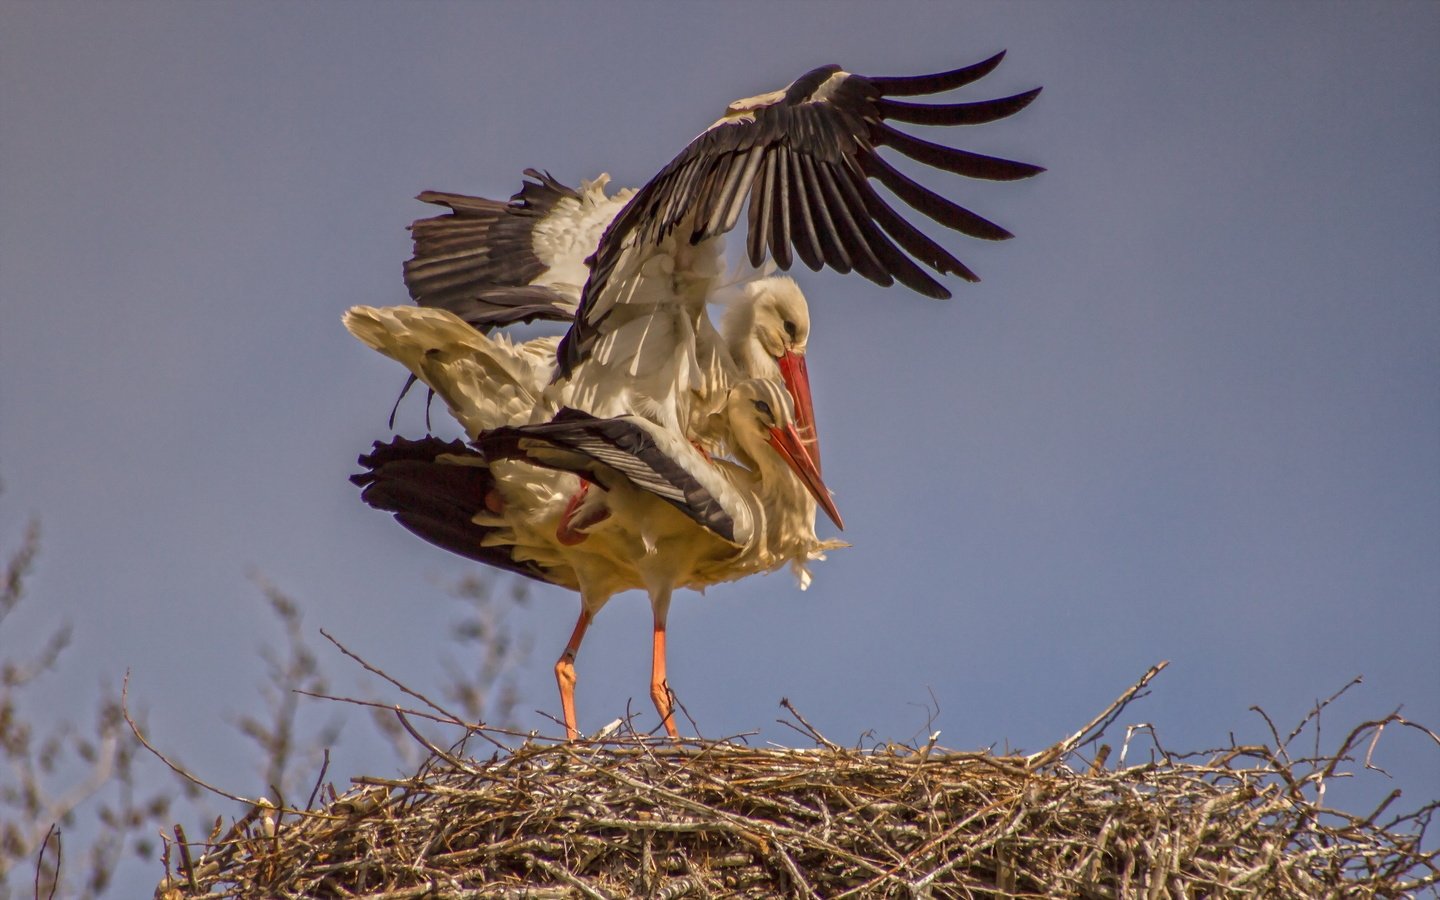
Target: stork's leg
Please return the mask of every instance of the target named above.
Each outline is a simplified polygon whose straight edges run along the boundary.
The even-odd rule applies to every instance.
[[[574,691],[577,680],[574,663],[578,650],[592,619],[592,614],[582,601],[582,608],[567,646],[555,665],[555,672],[561,696],[563,714],[568,740],[575,740],[579,736],[574,705]]]
[[[652,701],[660,715],[667,734],[678,741],[679,736],[674,721],[672,699],[666,676],[666,625],[671,589],[665,586],[662,590],[652,592],[652,608],[654,617],[651,688]]]

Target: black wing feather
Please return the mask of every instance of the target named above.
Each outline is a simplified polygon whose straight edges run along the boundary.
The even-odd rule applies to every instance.
[[[1009,231],[975,214],[907,177],[877,154],[861,158],[860,163],[867,176],[878,180],[910,206],[935,221],[968,236],[989,240],[1004,240],[1013,236]]]
[[[482,544],[495,529],[475,524],[471,519],[486,508],[485,497],[495,486],[494,477],[485,465],[458,465],[439,462],[439,456],[470,457],[480,463],[479,455],[459,441],[444,442],[430,436],[419,441],[397,438],[388,443],[375,442],[371,452],[358,458],[365,471],[352,476],[351,481],[362,489],[361,499],[372,507],[389,512],[408,530],[430,543],[470,559],[543,582],[575,586],[556,573],[550,573],[534,562],[514,560],[507,548]]]
[[[480,435],[475,444],[488,459],[519,459],[544,467],[573,472],[605,485],[613,477],[623,478],[636,488],[651,493],[727,541],[734,543],[735,522],[721,504],[694,476],[656,444],[650,434],[631,417],[603,419],[575,409],[562,408],[549,423],[492,429]],[[568,461],[547,454],[535,455],[535,444],[543,444],[578,457]]]
[[[973,178],[1006,181],[1029,177],[1044,171],[1040,166],[947,147],[895,130],[886,121],[939,126],[982,124],[1014,114],[1034,101],[1039,89],[990,100],[947,104],[909,103],[890,98],[942,93],[972,83],[994,70],[1005,55],[1001,52],[979,63],[946,72],[910,77],[865,77],[829,65],[804,74],[784,90],[731,104],[725,117],[701,134],[631,199],[602,238],[574,325],[561,344],[557,378],[566,377],[602,333],[604,316],[590,313],[629,247],[659,240],[682,224],[692,244],[732,229],[748,199],[746,251],[752,265],[761,266],[768,251],[779,269],[788,270],[796,257],[814,270],[826,265],[841,272],[855,271],[882,285],[896,280],[930,297],[949,295],[922,267],[976,281],[975,274],[879,198],[865,180],[878,180],[906,204],[952,230],[983,239],[1008,239],[1010,232],[907,178],[878,154],[886,147],[927,165]]]
[[[507,202],[460,194],[431,191],[422,192],[417,199],[449,208],[450,213],[415,221],[410,227],[414,246],[413,257],[404,264],[404,278],[412,299],[419,305],[448,309],[482,331],[523,320],[572,321],[575,305],[560,292],[529,286],[546,268],[533,250],[534,226],[566,198],[579,199],[579,192],[561,183],[547,173],[527,168],[521,190]]]
[[[819,271],[824,262],[817,233],[817,225],[812,216],[800,154],[786,152],[789,188],[787,208],[797,221],[794,246],[797,253],[812,271]]]
[[[816,163],[814,169],[825,200],[824,208],[833,215],[838,237],[858,273],[881,286],[888,286],[893,283],[893,277],[884,269],[871,248],[859,220],[854,216],[846,199],[835,182],[831,163]]]
[[[877,143],[889,146],[913,159],[939,169],[978,179],[1006,181],[1030,177],[1044,171],[1042,167],[961,150],[930,142],[880,124],[874,129]]]
[[[759,267],[771,242],[772,224],[777,154],[766,154],[764,162],[756,176],[756,185],[751,197],[748,211],[747,256],[753,266]]]
[[[883,96],[908,96],[940,93],[973,83],[993,71],[1004,58],[1006,51],[1002,50],[981,62],[949,71],[929,75],[894,77],[869,77],[865,79]]]
[[[813,157],[807,154],[796,154],[791,157],[798,160],[810,210],[810,217],[814,223],[825,263],[840,273],[848,273],[854,269],[848,254],[837,239],[837,229],[826,206],[816,170],[816,163]]]
[[[906,251],[934,270],[943,274],[955,274],[968,281],[975,282],[980,279],[973,272],[944,248],[898,214],[885,202],[863,178],[857,178],[854,183],[864,198],[871,215],[879,226],[899,243]],[[939,291],[926,294],[939,299],[948,299],[949,291],[939,286]]]
[[[945,126],[983,124],[1005,118],[1018,112],[1030,104],[1040,92],[1040,87],[1019,94],[994,100],[954,104],[916,104],[879,98],[874,102],[881,117],[887,120],[922,125]]]
[[[771,237],[769,248],[778,267],[782,270],[788,271],[792,264],[791,208],[788,201],[789,191],[789,176],[788,151],[781,145],[771,157],[774,166],[775,182],[770,214],[771,220]],[[763,262],[763,255],[752,254],[750,260],[752,265],[758,268]]]
[[[697,243],[709,235],[722,233],[724,220],[730,207],[739,191],[745,165],[745,158],[738,154],[731,154],[725,162],[724,178],[717,178],[713,184],[710,195],[699,204],[699,209],[710,211],[706,218],[697,218],[695,228],[691,238],[692,243]]]
[[[764,157],[763,147],[752,147],[743,158],[737,157],[732,166],[731,174],[725,185],[724,192],[711,217],[711,224],[706,230],[707,234],[719,234],[727,232],[733,228],[747,197],[752,192],[757,170]]]
[[[874,213],[870,199],[874,195],[862,178],[855,177],[853,170],[836,171],[834,181],[844,196],[846,203],[873,253],[879,258],[885,271],[906,286],[926,296],[938,299],[948,299],[950,293],[893,244],[880,229],[884,227]],[[887,210],[895,219],[900,218]]]
[[[724,187],[735,165],[735,159],[732,153],[719,159],[707,173],[698,186],[692,206],[695,216],[695,225],[689,237],[691,244],[698,243],[704,239],[706,224],[724,191]],[[661,232],[653,237],[659,239],[666,230],[662,223],[657,222],[654,227]]]

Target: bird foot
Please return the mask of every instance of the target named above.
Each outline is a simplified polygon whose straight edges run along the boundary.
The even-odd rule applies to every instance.
[[[580,486],[567,503],[559,524],[556,529],[556,539],[565,546],[573,546],[584,541],[587,535],[584,530],[592,527],[610,516],[610,510],[602,504],[592,504],[591,509],[585,510],[585,501],[592,485],[589,481],[581,480]]]

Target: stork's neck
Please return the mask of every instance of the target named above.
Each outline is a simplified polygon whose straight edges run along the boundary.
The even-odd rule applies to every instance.
[[[763,377],[775,374],[775,366],[766,354],[755,335],[756,304],[747,301],[733,303],[724,315],[721,325],[722,334],[727,348],[741,373],[746,377]]]
[[[765,523],[761,534],[757,533],[757,540],[764,540],[764,550],[781,559],[804,554],[814,541],[814,526],[817,508],[815,501],[797,476],[771,447],[749,451],[753,464],[754,480],[753,489],[757,506],[756,521]]]

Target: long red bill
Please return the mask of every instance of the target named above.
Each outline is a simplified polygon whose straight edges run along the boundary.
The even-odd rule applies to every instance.
[[[818,467],[811,458],[794,426],[771,427],[769,442],[787,463],[835,525],[843,531],[843,521],[821,477]]]
[[[801,441],[814,465],[817,474],[822,471],[822,467],[806,360],[805,356],[792,351],[787,352],[777,359],[781,376],[791,396],[795,413],[796,430]]]

